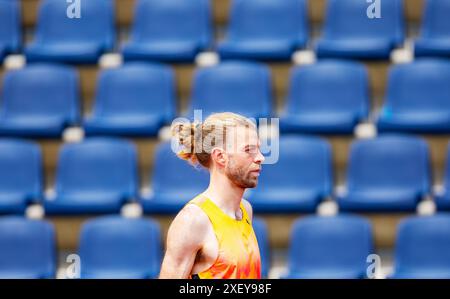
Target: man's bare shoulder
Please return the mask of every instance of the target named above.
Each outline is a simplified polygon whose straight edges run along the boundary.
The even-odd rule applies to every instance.
[[[176,216],[171,225],[171,230],[173,228],[180,231],[193,231],[197,234],[202,234],[202,232],[206,232],[208,227],[209,221],[207,215],[203,212],[201,208],[194,204],[187,204]]]

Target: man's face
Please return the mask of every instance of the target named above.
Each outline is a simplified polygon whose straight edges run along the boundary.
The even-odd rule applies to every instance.
[[[264,160],[264,156],[260,153],[260,144],[257,133],[255,128],[251,128],[241,126],[234,129],[232,134],[227,134],[227,146],[226,150],[228,159],[225,169],[225,173],[227,176],[233,183],[242,188],[253,188],[257,186],[259,176],[261,169],[261,164]]]

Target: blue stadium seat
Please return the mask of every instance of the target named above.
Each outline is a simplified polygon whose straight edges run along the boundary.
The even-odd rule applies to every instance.
[[[46,199],[45,204],[45,210],[47,214],[85,214],[118,213],[125,202],[135,199],[138,187],[136,151],[133,144],[125,140],[102,138],[90,138],[80,143],[70,144],[64,144],[60,151],[56,175],[55,195]]]
[[[130,42],[124,45],[123,50],[123,55],[126,60],[149,60],[179,62],[184,62],[193,61],[198,53],[208,48],[212,39],[212,27],[210,23],[210,4],[208,0],[166,0],[162,1],[156,0],[138,0],[135,10],[135,15]]]
[[[93,279],[137,279],[156,278],[160,271],[161,257],[162,252],[160,230],[159,225],[155,221],[147,219],[129,219],[118,216],[105,216],[87,222],[82,226],[79,248],[80,259],[82,263],[81,269],[80,278]]]
[[[28,61],[45,61],[84,64],[97,63],[99,57],[105,52],[112,50],[114,43],[115,36],[114,15],[114,3],[109,0],[85,1],[80,1],[80,18],[70,18],[68,14],[75,12],[70,9],[69,5],[74,5],[66,1],[56,0],[42,0],[39,9],[36,33],[33,43],[27,47],[25,52]]]
[[[421,133],[446,133],[450,132],[450,83],[450,61],[426,59],[424,60],[419,60],[409,64],[396,65],[392,67],[389,74],[387,92],[385,103],[380,113],[377,126],[380,131],[397,131]]]
[[[14,213],[23,214],[28,204],[32,202],[36,202],[42,200],[42,169],[41,152],[39,146],[33,143],[27,141],[10,139],[0,139],[0,214],[5,214]]]
[[[285,136],[280,138],[279,149],[279,158],[276,163],[263,165],[257,188],[249,190],[248,197],[256,213],[283,213],[306,212],[314,212],[318,204],[325,198],[330,195],[333,183],[332,175],[331,154],[331,150],[329,144],[325,141],[321,139],[313,137]]]
[[[430,167],[428,146],[426,142],[416,137],[408,136],[393,136],[382,136],[375,139],[355,141],[351,146],[349,164],[347,171],[347,190],[342,194],[338,194],[338,202],[341,210],[352,211],[377,212],[382,211],[387,212],[414,211],[418,202],[430,192]]]
[[[192,117],[195,110],[201,109],[204,118],[212,113],[229,111],[237,113],[257,119],[261,117],[270,117],[272,109],[272,98],[271,77],[269,68],[262,64],[250,62],[226,62],[215,66],[198,69],[194,77],[193,88],[188,116]]]
[[[140,136],[156,136],[160,128],[171,121],[175,115],[175,99],[174,74],[170,68],[162,65],[137,63],[129,63],[120,68],[104,70],[100,73],[96,99],[91,117],[87,118],[84,123],[86,135],[117,135]]]
[[[269,239],[267,226],[263,219],[261,218],[254,217],[252,223],[253,228],[258,242],[260,252],[261,260],[261,272],[262,278],[268,278],[271,262],[271,257]]]
[[[54,65],[40,65],[35,64],[19,70],[14,70],[7,73],[4,78],[2,96],[3,102],[0,109],[0,136],[46,137],[61,137],[62,132],[68,126],[73,125],[79,120],[79,105],[78,76],[75,70],[69,67]]]
[[[400,279],[410,278],[419,279],[450,279],[450,215],[446,214],[437,214],[432,216],[419,216],[411,217],[402,221],[399,225],[397,235],[397,239],[395,251],[394,272],[390,277]]]
[[[331,57],[365,59],[389,59],[391,51],[402,44],[404,40],[403,0],[376,1],[380,4],[381,18],[372,19],[368,17],[368,9],[370,5],[367,1],[351,0],[329,0],[327,5],[325,21],[323,31],[323,35],[319,41],[316,49],[318,57]]]
[[[444,210],[449,211],[450,209],[450,142],[448,145],[446,161],[445,166],[445,172],[443,186],[443,190],[440,190],[434,194],[435,200],[438,210]]]
[[[415,42],[415,48],[414,50],[415,56],[443,56],[450,57],[450,21],[448,17],[450,14],[450,2],[447,0],[427,0],[425,3],[425,12],[423,18],[421,30],[419,38]]]
[[[352,279],[365,278],[368,264],[366,262],[368,255],[374,253],[373,244],[372,228],[370,222],[365,219],[358,216],[348,215],[338,215],[340,216],[324,217],[312,216],[297,220],[294,224],[291,235],[291,244],[289,250],[288,262],[289,274],[283,278],[330,279]]]
[[[45,221],[37,220],[31,220],[16,216],[5,216],[0,218],[0,279],[34,279],[55,278],[57,265],[56,250],[55,233],[53,225]]]
[[[309,66],[295,67],[291,73],[290,80],[290,87],[285,108],[280,120],[280,128],[282,132],[296,133],[351,134],[357,124],[368,117],[369,103],[369,87],[367,71],[363,65],[355,62],[346,61],[323,61]]]
[[[20,1],[0,0],[0,64],[4,58],[7,54],[17,52],[21,44],[21,40],[20,17]]]
[[[148,195],[142,194],[142,203],[145,213],[173,214],[178,212],[185,204],[207,188],[209,183],[209,175],[208,171],[200,167],[196,169],[186,161],[182,160],[172,151],[170,142],[158,145],[154,158],[154,164],[151,182],[152,193]]]
[[[290,60],[293,53],[296,49],[305,47],[307,42],[309,30],[307,16],[306,0],[287,0],[283,1],[275,0],[236,0],[231,2],[230,24],[228,30],[227,36],[223,43],[219,44],[218,50],[221,58],[244,59],[281,60]]]

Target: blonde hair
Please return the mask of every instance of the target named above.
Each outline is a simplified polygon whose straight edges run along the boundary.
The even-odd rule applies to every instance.
[[[177,153],[178,157],[189,162],[195,166],[200,165],[209,169],[211,160],[210,155],[213,148],[218,146],[221,147],[225,147],[227,132],[230,128],[235,128],[239,126],[247,127],[256,129],[256,125],[252,121],[241,115],[229,112],[225,112],[221,113],[215,113],[206,118],[204,122],[174,122],[171,127],[172,137],[181,148]],[[208,137],[209,144],[204,141]]]

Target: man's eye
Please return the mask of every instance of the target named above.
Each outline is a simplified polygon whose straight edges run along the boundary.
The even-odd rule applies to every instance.
[[[256,148],[248,148],[244,151],[247,153],[255,153],[256,152]]]

